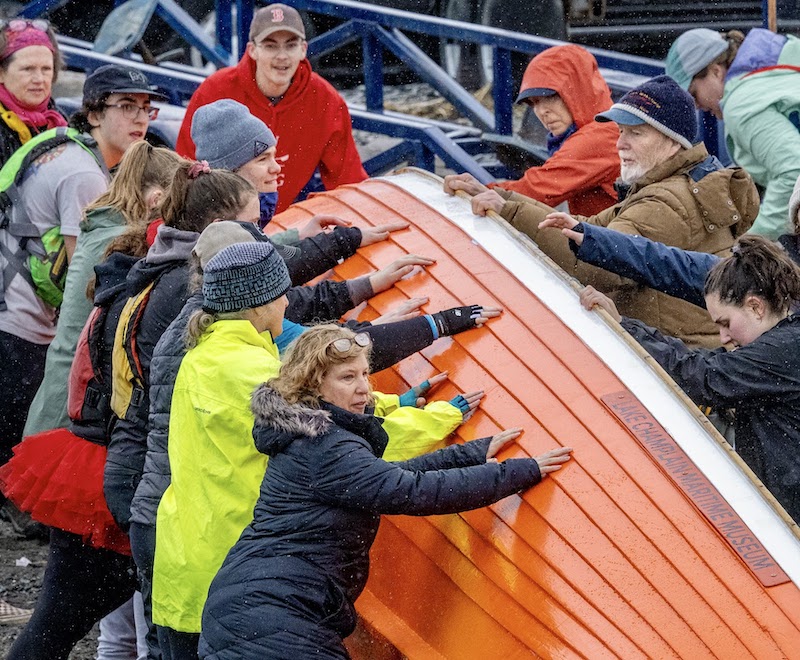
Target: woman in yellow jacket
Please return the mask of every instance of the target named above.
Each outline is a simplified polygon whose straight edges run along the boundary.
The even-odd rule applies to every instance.
[[[171,407],[169,452],[172,480],[159,505],[156,529],[156,548],[152,597],[154,623],[158,626],[159,644],[167,658],[196,658],[201,616],[209,585],[230,548],[251,520],[268,458],[257,451],[251,437],[254,420],[249,403],[253,389],[265,380],[277,376],[280,366],[278,350],[273,340],[280,334],[289,280],[285,266],[269,243],[236,243],[223,249],[205,265],[203,285],[203,308],[191,318],[187,335],[190,348],[178,371]],[[395,461],[435,449],[476,407],[481,395],[461,397],[467,405],[461,409],[447,402],[434,402],[421,409],[400,406],[396,395],[377,395],[376,414],[383,417]]]

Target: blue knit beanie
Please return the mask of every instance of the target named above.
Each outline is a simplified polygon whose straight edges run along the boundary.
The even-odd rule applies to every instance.
[[[231,245],[223,249],[207,262],[203,275],[203,308],[210,312],[234,312],[266,305],[286,294],[291,285],[289,273],[284,262],[269,242],[249,242]]]
[[[613,121],[621,125],[637,125],[646,123],[677,142],[686,149],[691,148],[698,131],[697,115],[694,99],[669,76],[661,75],[642,84],[627,93],[607,111],[596,115],[595,120],[599,122]]]
[[[230,99],[222,99],[201,107],[195,113],[192,119],[191,136],[196,148],[196,160],[207,160],[211,168],[218,168],[235,171],[267,150],[276,145],[276,138],[264,122],[252,115],[245,105]]]

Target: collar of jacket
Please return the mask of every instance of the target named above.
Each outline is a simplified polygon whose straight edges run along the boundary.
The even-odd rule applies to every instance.
[[[383,455],[388,443],[388,437],[381,424],[381,419],[376,417],[372,414],[361,414],[353,413],[322,400],[320,404],[322,409],[330,413],[332,421],[340,427],[364,439],[370,446],[374,454],[379,457]]]
[[[323,401],[320,408],[313,408],[301,403],[290,404],[266,382],[254,390],[251,407],[255,420],[254,436],[257,448],[263,453],[273,456],[288,447],[294,439],[299,437],[316,438],[329,432],[336,425],[364,439],[370,446],[377,456],[381,456],[388,442],[388,436],[381,426],[382,420],[370,414],[360,415],[349,412]]]
[[[631,185],[628,195],[632,195],[648,185],[662,181],[674,175],[688,172],[694,167],[706,159],[709,155],[705,146],[702,142],[689,149],[682,149],[664,162],[654,167],[640,179]]]
[[[259,117],[259,112],[254,109],[260,108],[262,112],[283,112],[302,96],[308,85],[312,75],[311,63],[306,59],[301,61],[288,89],[282,98],[278,106],[273,105],[269,99],[260,90],[256,81],[256,63],[246,52],[236,67],[236,76],[242,89],[246,92],[248,99],[247,105],[251,106],[251,113]]]
[[[190,231],[179,230],[163,224],[158,230],[154,244],[149,249],[145,258],[146,264],[157,265],[177,261],[187,262],[191,256],[194,247],[199,237],[199,233]]]
[[[218,350],[225,350],[225,344],[232,344],[231,350],[235,350],[234,345],[245,344],[261,348],[269,352],[271,356],[278,360],[279,356],[278,348],[273,341],[270,331],[259,333],[250,321],[244,320],[219,320],[212,323],[198,341],[198,345],[213,339],[215,344],[221,344]]]

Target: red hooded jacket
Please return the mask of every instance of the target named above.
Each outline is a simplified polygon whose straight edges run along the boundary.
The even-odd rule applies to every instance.
[[[279,103],[275,105],[259,90],[255,78],[255,61],[246,53],[236,66],[222,69],[209,76],[197,89],[189,102],[176,144],[176,151],[184,157],[195,158],[195,146],[191,138],[191,124],[194,113],[199,107],[224,98],[230,98],[247,106],[252,114],[262,120],[273,132],[277,139],[277,157],[283,168],[279,181],[277,213],[284,210],[293,202],[319,166],[324,187],[331,189],[343,184],[360,182],[369,177],[362,165],[352,134],[350,115],[345,101],[329,83],[312,71],[308,59],[301,61],[289,88]]]
[[[555,90],[567,106],[577,127],[577,131],[565,140],[560,149],[541,166],[528,169],[521,180],[496,183],[492,186],[516,192],[551,206],[567,201],[571,213],[590,216],[615,204],[618,200],[613,185],[620,173],[620,164],[616,146],[618,127],[614,122],[600,123],[594,121],[594,115],[609,109],[612,104],[610,91],[600,73],[595,58],[581,46],[566,45],[549,48],[532,59],[525,72],[520,90],[543,87]]]

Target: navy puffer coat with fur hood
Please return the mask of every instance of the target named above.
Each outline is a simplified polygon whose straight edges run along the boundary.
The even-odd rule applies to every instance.
[[[500,463],[485,463],[490,438],[455,445],[399,464],[380,460],[388,439],[376,416],[354,414],[323,402],[320,409],[289,403],[265,383],[253,395],[254,433],[257,448],[270,457],[253,521],[231,550],[210,588],[202,620],[200,657],[213,659],[322,658],[347,658],[342,641],[355,627],[354,602],[363,589],[369,573],[369,550],[377,532],[381,514],[427,515],[452,513],[482,507],[536,484],[542,478],[534,458],[510,459]]]

